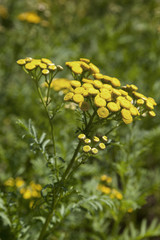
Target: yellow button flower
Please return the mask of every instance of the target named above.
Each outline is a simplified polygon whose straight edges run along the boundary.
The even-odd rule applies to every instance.
[[[140,115],[140,114],[137,108],[133,106],[129,109],[132,116],[135,116]]]
[[[64,97],[64,101],[68,101],[71,100],[74,95],[72,92],[67,93]]]
[[[143,105],[144,104],[144,100],[142,99],[138,99],[136,103],[139,105]]]
[[[89,88],[88,91],[89,94],[92,95],[96,95],[100,92],[96,89],[94,88]]]
[[[101,140],[96,136],[94,136],[93,139],[94,142],[99,142]]]
[[[98,149],[96,148],[92,148],[91,150],[93,154],[97,154],[98,153]]]
[[[71,69],[73,73],[74,72],[76,74],[82,74],[83,70],[80,65],[76,64],[78,65],[74,65]]]
[[[102,98],[98,96],[97,95],[94,99],[94,102],[97,107],[105,107],[106,106],[106,102],[105,99]]]
[[[151,101],[147,100],[146,103],[146,107],[151,110],[155,109],[154,108],[154,107]]]
[[[86,138],[86,135],[81,133],[81,134],[78,135],[78,139],[83,140]]]
[[[120,110],[120,108],[118,104],[114,102],[109,102],[107,105],[108,109],[113,112],[116,112]]]
[[[81,62],[80,66],[82,67],[84,71],[86,71],[90,69],[90,67],[87,63],[83,62]]]
[[[99,143],[99,148],[102,150],[104,150],[106,147],[104,143]]]
[[[92,85],[94,81],[91,79],[84,78],[83,77],[82,82],[87,83],[91,83]]]
[[[42,58],[41,61],[44,63],[48,64],[52,63],[52,61],[46,58]]]
[[[157,105],[157,104],[153,98],[149,97],[146,99],[151,102],[153,105]]]
[[[101,88],[103,86],[102,82],[98,80],[94,80],[94,82],[93,83],[96,88]]]
[[[71,82],[70,80],[71,86],[76,87],[81,87],[81,83],[79,81],[73,80]]]
[[[100,118],[107,118],[109,114],[109,113],[108,109],[104,107],[100,107],[99,109],[98,107],[97,113]]]
[[[75,88],[75,93],[79,94],[83,94],[84,90],[84,88],[82,87],[79,87]]]
[[[112,91],[113,94],[117,96],[121,96],[121,92],[117,89],[113,88]]]
[[[40,63],[39,66],[41,69],[46,69],[47,67],[48,66],[44,63]]]
[[[82,94],[83,94],[84,97],[87,97],[89,94],[87,90],[84,90]]]
[[[47,69],[43,69],[42,72],[43,75],[47,75],[51,72]]]
[[[86,89],[93,88],[93,85],[90,83],[84,83],[83,85],[83,89],[84,88]]]
[[[80,61],[88,63],[90,63],[90,60],[86,58],[80,58]]]
[[[83,150],[86,154],[87,153],[91,151],[91,147],[89,145],[85,145],[84,147],[83,145]]]
[[[89,63],[90,69],[92,73],[99,73],[100,72],[99,68],[92,63]]]
[[[108,89],[110,92],[112,90],[112,86],[108,84],[103,84],[103,88],[106,89]]]
[[[153,111],[149,111],[149,114],[151,117],[155,117],[156,115],[157,114]]]
[[[132,116],[130,111],[126,109],[122,109],[121,112],[122,116],[122,120],[123,120],[125,124],[128,124],[132,122],[133,120]]]
[[[99,73],[94,73],[96,74],[92,74],[95,80],[96,79],[101,80],[103,78],[103,74]]]
[[[108,141],[108,140],[107,136],[102,136],[102,140],[106,142]]]
[[[112,100],[111,99],[111,95],[110,92],[106,89],[102,89],[106,91],[101,91],[100,96],[102,98],[108,101]]]
[[[121,107],[123,107],[127,109],[130,109],[132,105],[128,100],[124,99],[120,99],[119,102]]]
[[[53,65],[49,65],[48,68],[50,71],[55,71],[57,68],[54,64]]]
[[[79,103],[84,101],[84,97],[80,94],[75,94],[73,97],[74,102]]]
[[[87,138],[83,141],[87,144],[91,143],[91,140],[88,138]]]
[[[26,60],[24,59],[19,59],[17,62],[17,64],[22,66],[26,64]]]
[[[128,94],[129,93],[121,89],[119,89],[120,92],[122,96],[127,96]]]
[[[25,66],[26,69],[30,71],[34,70],[36,68],[36,64],[35,66],[31,61],[31,63],[27,63]]]
[[[112,86],[116,87],[120,87],[121,83],[120,82],[117,78],[112,78],[111,81]]]

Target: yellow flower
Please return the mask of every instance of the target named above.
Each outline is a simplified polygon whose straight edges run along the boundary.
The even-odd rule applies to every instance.
[[[103,79],[103,74],[99,73],[94,73],[96,74],[92,74],[94,78],[94,79],[98,79],[99,80]]]
[[[102,140],[106,142],[108,141],[108,140],[107,136],[102,136]]]
[[[25,182],[22,178],[18,177],[15,179],[15,183],[16,187],[20,188],[21,187],[25,184]]]
[[[50,71],[55,71],[57,68],[54,64],[53,65],[49,65],[48,68]]]
[[[80,103],[79,102],[79,106],[82,111],[88,111],[90,107],[89,103],[84,101]]]
[[[106,175],[102,175],[100,179],[102,181],[106,181],[108,176]]]
[[[117,103],[113,102],[109,102],[107,105],[108,109],[113,112],[116,112],[120,110],[120,108]]]
[[[106,102],[105,99],[102,98],[98,96],[97,95],[94,99],[94,102],[97,107],[105,107],[106,106]]]
[[[84,97],[80,94],[75,94],[73,97],[74,102],[79,103],[84,101]]]
[[[96,136],[94,136],[93,139],[94,142],[99,142],[101,140]]]
[[[17,62],[17,64],[22,66],[26,64],[26,60],[24,59],[19,59]]]
[[[120,92],[122,96],[127,96],[128,94],[129,93],[121,89],[119,89]]]
[[[99,109],[98,107],[97,113],[100,118],[107,118],[109,114],[109,113],[108,109],[104,107],[100,107]]]
[[[121,83],[120,82],[117,78],[112,78],[111,81],[112,86],[116,87],[120,87]]]
[[[129,212],[127,213],[132,213],[133,212],[133,208],[129,208],[127,211]]]
[[[37,66],[31,63],[27,63],[25,66],[26,69],[30,71],[34,70],[36,67]]]
[[[74,89],[76,90],[74,92],[77,94],[83,94],[84,90],[84,88],[82,87],[78,87]]]
[[[110,188],[100,184],[99,183],[98,188],[102,193],[108,194],[112,191],[111,190]]]
[[[46,64],[52,64],[52,61],[46,58],[41,58],[41,61]]]
[[[84,78],[83,77],[82,82],[87,83],[91,83],[92,85],[94,81],[91,79]]]
[[[92,63],[89,63],[90,69],[92,73],[99,73],[100,72],[99,68]]]
[[[85,145],[84,147],[83,145],[83,151],[87,153],[91,151],[91,147],[89,145]]]
[[[113,89],[111,85],[107,84],[103,84],[103,88],[106,89],[108,89],[110,91]]]
[[[71,100],[74,95],[72,92],[67,93],[64,97],[64,101],[68,101]]]
[[[97,154],[98,153],[98,149],[96,148],[92,148],[91,150],[93,154]]]
[[[96,95],[100,92],[96,89],[94,88],[89,88],[88,91],[89,94],[92,95]]]
[[[38,66],[42,63],[40,59],[32,59],[31,64],[35,64],[33,65]]]
[[[78,65],[74,65],[71,69],[73,73],[74,72],[76,74],[82,74],[83,70],[79,64],[76,64]]]
[[[4,182],[5,187],[6,186],[13,187],[15,185],[15,181],[14,178],[10,178]]]
[[[84,90],[82,94],[83,94],[84,97],[87,97],[89,95],[88,90]]]
[[[132,116],[130,111],[126,109],[122,109],[121,112],[122,116],[122,120],[126,123],[124,124],[128,124],[132,122],[133,120]]]
[[[149,97],[148,98],[147,100],[151,102],[153,105],[157,105],[157,104],[153,98]]]
[[[80,58],[80,61],[88,63],[90,62],[90,60],[86,58]]]
[[[153,111],[149,111],[149,114],[151,117],[155,117],[156,115],[157,114]]]
[[[102,150],[104,150],[106,147],[104,143],[99,143],[99,148]]]
[[[22,13],[18,15],[18,19],[21,21],[26,21],[30,23],[35,23],[36,24],[40,23],[41,19],[36,13],[32,12],[25,12],[23,13]]]
[[[117,96],[121,96],[121,92],[117,89],[113,88],[112,91],[113,94]]]
[[[120,200],[124,197],[123,196],[120,192],[117,191],[115,195],[116,198]]]
[[[129,109],[132,116],[135,116],[140,115],[140,114],[137,108],[133,106]]]
[[[42,72],[43,75],[48,75],[50,73],[48,69],[43,69]]]
[[[88,138],[87,138],[83,141],[87,144],[91,143],[91,140]]]
[[[70,80],[71,86],[76,87],[81,87],[81,83],[79,81],[73,80],[71,82]]]
[[[79,134],[78,137],[78,139],[83,140],[87,137],[86,136],[85,134]]]
[[[86,71],[90,69],[90,67],[87,63],[83,62],[82,61],[80,65],[84,71]]]
[[[101,88],[103,86],[102,82],[98,80],[94,80],[94,82],[93,83],[96,88]]]
[[[143,94],[133,91],[133,95],[137,98],[144,99],[142,100],[147,100],[147,96],[146,98]]]
[[[120,99],[119,102],[121,107],[123,107],[127,109],[130,109],[132,105],[128,100],[124,99]]]
[[[30,57],[26,57],[25,60],[27,62],[31,62],[32,60],[32,58]]]
[[[51,84],[51,88],[54,88],[55,91],[58,91],[66,89],[69,90],[70,89],[71,90],[70,80],[63,78],[56,78],[58,79],[54,79]]]
[[[110,92],[106,89],[101,89],[100,97],[108,101],[112,100],[111,99],[111,95]]]
[[[143,99],[139,99],[135,102],[139,105],[143,105],[144,104],[144,100]]]
[[[32,197],[32,193],[30,189],[28,188],[27,188],[24,193],[23,196],[24,199],[30,199]]]
[[[84,88],[86,89],[93,88],[93,85],[90,83],[84,83],[83,85],[83,89]]]
[[[44,63],[40,63],[39,66],[41,69],[46,69],[47,67],[48,66]]]
[[[152,102],[147,99],[146,103],[146,107],[151,110],[155,109],[154,108],[153,104],[152,103]]]

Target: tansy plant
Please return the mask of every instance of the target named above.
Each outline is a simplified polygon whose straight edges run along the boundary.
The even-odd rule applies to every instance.
[[[32,80],[35,86],[36,90],[50,127],[50,139],[45,141],[45,135],[43,135],[38,140],[34,128],[30,125],[30,135],[35,141],[35,143],[43,156],[54,177],[53,183],[42,187],[41,194],[41,210],[47,206],[49,207],[44,212],[45,219],[37,240],[47,239],[51,233],[49,229],[53,229],[53,219],[55,215],[56,209],[60,207],[63,200],[66,196],[70,196],[72,190],[68,186],[71,180],[82,164],[86,164],[90,157],[102,156],[102,151],[107,151],[108,146],[113,143],[109,137],[109,133],[122,125],[127,125],[148,116],[153,117],[156,115],[153,108],[157,105],[155,101],[152,97],[147,97],[138,91],[138,87],[133,84],[128,84],[122,87],[119,79],[102,74],[97,66],[91,63],[89,59],[82,58],[78,61],[74,61],[66,62],[66,66],[72,74],[73,79],[69,80],[65,78],[55,78],[59,72],[63,70],[62,66],[56,65],[50,60],[45,58],[39,59],[28,58],[18,60],[17,64],[22,67]],[[61,92],[63,106],[70,106],[75,112],[78,111],[80,116],[81,124],[77,131],[77,145],[73,151],[73,154],[70,160],[61,158],[61,154],[57,149],[54,123],[55,115],[58,114],[55,102],[52,97],[55,91]],[[103,193],[104,197],[109,195],[110,199],[116,198],[120,201],[124,197],[118,189],[107,185],[111,183],[112,178],[103,175],[97,187],[97,191]],[[45,147],[50,142],[52,148],[48,153]],[[23,188],[19,191],[25,196],[27,188]],[[102,126],[105,130],[103,134],[99,133]],[[19,123],[28,131],[27,127],[23,126],[23,124],[20,120]],[[29,194],[29,189],[27,193]]]

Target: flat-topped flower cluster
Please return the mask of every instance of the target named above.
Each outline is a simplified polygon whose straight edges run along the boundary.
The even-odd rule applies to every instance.
[[[68,93],[64,97],[64,101],[71,101],[79,105],[82,111],[88,111],[91,107],[96,111],[98,116],[102,119],[114,114],[121,117],[124,123],[128,124],[132,122],[134,117],[143,116],[148,114],[152,117],[156,115],[154,111],[154,106],[157,105],[154,99],[150,97],[147,97],[137,91],[138,87],[133,84],[120,87],[121,85],[119,79],[105,75],[101,74],[97,66],[96,66],[88,60],[90,59],[80,58],[80,61],[66,62],[66,64],[71,71],[75,79],[70,81],[72,87]]]

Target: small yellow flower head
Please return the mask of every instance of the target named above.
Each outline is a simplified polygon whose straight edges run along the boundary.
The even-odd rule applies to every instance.
[[[108,140],[107,136],[103,135],[105,136],[102,136],[102,140],[106,142],[108,141]]]
[[[129,109],[132,116],[136,116],[140,115],[140,114],[137,108],[133,106]]]
[[[104,107],[100,107],[99,109],[98,107],[97,113],[100,118],[107,118],[109,114],[109,113],[108,109]]]
[[[87,138],[83,141],[87,144],[91,143],[91,140],[88,138]]]
[[[108,109],[113,112],[116,112],[120,110],[120,108],[118,104],[114,102],[109,102],[107,105]]]
[[[53,65],[49,65],[48,68],[50,71],[55,71],[57,68],[54,64]]]
[[[84,90],[84,88],[82,87],[78,87],[74,89],[76,90],[74,92],[77,94],[83,94]]]
[[[153,98],[149,97],[148,98],[147,100],[151,102],[153,105],[157,105],[157,104]]]
[[[94,99],[94,102],[97,107],[105,107],[106,106],[106,102],[105,99],[102,98],[98,96],[97,95]]]
[[[90,69],[93,74],[98,73],[100,72],[99,68],[94,65],[93,63],[89,63]]]
[[[100,97],[108,101],[112,100],[111,99],[111,95],[110,92],[106,89],[101,89]]]
[[[131,102],[133,101],[132,96],[131,98],[128,94],[126,97],[126,99]]]
[[[111,190],[110,188],[100,184],[99,183],[98,188],[102,193],[108,194],[112,191]]]
[[[32,12],[25,12],[23,13],[22,13],[18,15],[18,19],[21,21],[26,21],[30,23],[34,23],[37,24],[41,22],[41,19],[36,13]]]
[[[84,97],[80,94],[75,94],[73,97],[74,102],[79,103],[84,101]]]
[[[121,107],[128,109],[130,109],[132,105],[128,100],[124,99],[120,99],[119,102]]]
[[[87,83],[91,83],[92,85],[94,81],[91,79],[84,78],[83,77],[82,82]]]
[[[52,61],[46,58],[42,58],[41,61],[46,64],[52,64]]]
[[[152,102],[147,99],[146,103],[146,107],[150,110],[153,110],[154,108],[154,107],[152,103]]]
[[[132,213],[133,212],[133,208],[129,208],[127,211],[128,213]]]
[[[112,86],[116,87],[120,87],[121,83],[120,82],[117,78],[112,78],[111,81]]]
[[[86,135],[84,134],[79,134],[78,137],[79,140],[84,140],[86,137]]]
[[[121,112],[122,116],[122,120],[127,124],[131,123],[133,120],[132,116],[130,111],[126,109],[122,109]]]
[[[104,150],[106,147],[104,143],[99,143],[99,148],[102,150]]]
[[[71,82],[70,80],[71,86],[76,87],[81,87],[81,83],[79,81],[73,80]]]
[[[116,96],[121,96],[121,94],[120,90],[113,88],[112,90],[112,94],[114,94]]]
[[[21,187],[25,184],[25,183],[23,179],[19,177],[18,176],[15,180],[15,183],[16,187],[20,188]]]
[[[142,100],[147,100],[147,96],[146,98],[143,94],[133,91],[133,95],[137,98],[144,99]]]
[[[94,80],[94,82],[93,83],[96,88],[101,88],[103,86],[102,82],[98,80]]]
[[[33,60],[29,63],[36,65],[34,66],[38,66],[42,63],[40,59],[32,59]]]
[[[108,90],[111,91],[113,89],[111,85],[109,84],[103,84],[103,88]]]
[[[83,96],[86,97],[89,95],[88,90],[84,90],[83,92]]]
[[[76,74],[82,74],[83,70],[81,66],[77,64],[78,65],[74,65],[71,69],[73,73],[74,72]]]
[[[79,106],[82,111],[88,111],[90,107],[89,103],[84,101],[84,102],[79,103]]]
[[[93,88],[93,85],[90,83],[84,83],[83,85],[83,89],[84,88],[86,89]]]
[[[157,114],[153,111],[149,111],[149,114],[151,117],[155,117],[156,115]]]
[[[91,147],[89,145],[85,145],[84,147],[83,145],[83,150],[86,154],[87,153],[91,151]]]
[[[68,101],[72,99],[74,95],[72,92],[67,93],[64,97],[64,101]]]
[[[89,94],[92,95],[96,95],[100,92],[96,89],[94,88],[89,88],[88,91]]]
[[[92,148],[91,150],[93,154],[97,154],[98,153],[98,149],[96,148]]]
[[[128,94],[129,93],[121,89],[119,89],[120,92],[122,96],[127,96]]]
[[[26,64],[26,60],[24,59],[19,59],[17,62],[18,65],[22,66]]]
[[[84,71],[86,71],[90,69],[90,67],[87,63],[83,62],[82,61],[80,65]]]
[[[94,79],[98,79],[99,80],[103,79],[103,74],[99,73],[94,73],[96,74],[92,74],[94,78]]]
[[[86,58],[80,58],[80,61],[87,63],[90,63],[90,60]]]
[[[47,69],[43,69],[42,72],[43,75],[47,75],[51,72]]]
[[[138,87],[133,84],[131,84],[129,88],[133,91],[137,91],[138,89]]]
[[[30,199],[32,197],[32,193],[30,189],[28,188],[27,188],[24,193],[23,196],[24,199]]]
[[[15,185],[15,181],[14,178],[10,178],[4,182],[5,187],[6,186],[13,187]]]
[[[36,64],[35,66],[31,61],[31,63],[27,63],[25,66],[26,69],[30,71],[34,70],[36,68]]]
[[[144,100],[142,99],[138,99],[136,103],[139,105],[143,105],[144,104]]]
[[[40,63],[39,66],[41,69],[46,69],[47,67],[48,66],[44,63]]]
[[[118,200],[122,200],[123,199],[123,195],[121,193],[117,191],[115,194],[115,196]]]
[[[94,136],[93,139],[94,142],[99,142],[101,140],[96,136]]]
[[[100,179],[102,181],[107,181],[108,176],[106,175],[102,175]]]

